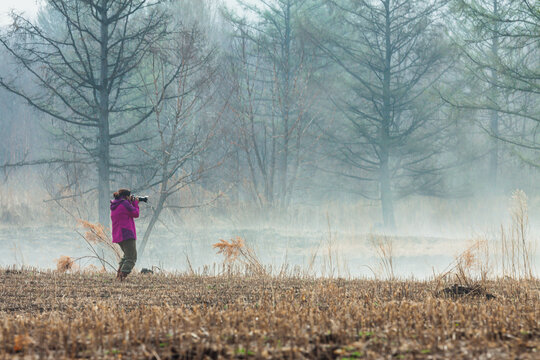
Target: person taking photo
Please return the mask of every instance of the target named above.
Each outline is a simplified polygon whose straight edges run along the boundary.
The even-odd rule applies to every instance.
[[[136,240],[136,231],[134,219],[139,217],[139,201],[137,197],[132,196],[130,190],[126,189],[120,189],[113,194],[114,198],[111,202],[110,206],[111,214],[113,243],[117,243],[120,247],[123,253],[123,257],[121,258],[117,272],[117,279],[123,281],[130,273],[135,265],[137,259]]]

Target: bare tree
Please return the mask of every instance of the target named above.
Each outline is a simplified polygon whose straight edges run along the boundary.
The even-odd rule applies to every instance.
[[[97,183],[99,223],[109,224],[109,210],[111,167],[121,166],[121,159],[114,163],[114,149],[134,141],[132,131],[142,124],[154,112],[156,104],[145,100],[143,89],[144,85],[136,75],[141,64],[153,46],[157,46],[168,35],[166,15],[159,6],[160,0],[48,0],[45,13],[36,24],[18,15],[14,15],[14,23],[9,32],[2,34],[0,41],[20,67],[25,70],[39,87],[39,91],[31,92],[23,90],[12,78],[0,77],[0,85],[21,97],[31,106],[53,118],[62,135],[76,143],[80,152],[79,159],[93,162],[97,171]],[[174,77],[166,81],[165,86],[171,85]]]
[[[307,0],[271,0],[255,4],[239,1],[250,17],[238,18],[228,14],[229,21],[234,27],[235,33],[230,52],[230,80],[235,93],[230,105],[237,128],[237,139],[236,144],[247,166],[247,176],[251,191],[257,204],[263,208],[281,207],[286,208],[291,200],[305,161],[309,146],[306,142],[308,131],[313,122],[314,115],[309,110],[316,97],[309,87],[314,73],[313,51],[303,39],[300,22]]]
[[[278,147],[278,137],[275,117],[271,116],[268,121],[261,120],[260,116],[263,111],[263,99],[267,96],[267,89],[261,85],[264,70],[263,65],[264,60],[260,48],[257,43],[251,42],[246,29],[233,42],[229,59],[230,75],[229,79],[232,87],[234,96],[231,106],[235,126],[235,138],[233,142],[242,154],[247,164],[250,188],[248,190],[260,207],[271,206],[274,202],[274,187],[276,171],[276,163]],[[240,164],[239,156],[236,163]]]
[[[496,184],[500,143],[505,143],[515,147],[516,151],[525,162],[534,165],[536,162],[528,157],[540,148],[537,135],[540,122],[538,97],[540,93],[540,48],[539,44],[540,17],[537,4],[529,0],[508,1],[504,0],[493,0],[486,2],[471,0],[457,0],[454,7],[456,18],[460,25],[455,27],[454,32],[456,40],[464,57],[463,62],[468,70],[470,82],[470,90],[445,99],[456,107],[489,114],[490,120],[488,125],[481,124],[485,131],[493,137],[490,158],[490,178]]]
[[[170,203],[169,199],[183,189],[199,181],[209,171],[219,165],[220,161],[206,161],[205,154],[211,147],[211,141],[218,131],[217,123],[226,104],[221,104],[221,110],[214,114],[212,111],[221,99],[215,95],[218,68],[215,59],[216,50],[207,43],[205,38],[196,26],[178,32],[167,48],[154,52],[149,60],[149,73],[140,76],[150,76],[152,80],[146,90],[147,96],[155,107],[150,130],[157,135],[157,141],[150,142],[147,148],[139,146],[147,159],[143,166],[151,171],[139,188],[157,188],[157,199],[152,202],[152,214],[142,240],[139,246],[139,255],[142,256],[151,234],[163,211],[169,209],[179,209],[200,206],[205,204],[186,204],[178,205]],[[168,87],[167,83],[170,76],[174,76],[174,85]]]
[[[364,196],[380,199],[384,224],[388,228],[395,227],[394,200],[397,194],[426,191],[437,184],[435,157],[440,152],[440,146],[433,146],[438,140],[443,122],[438,111],[440,101],[429,93],[433,84],[444,71],[444,54],[441,32],[438,28],[437,21],[441,5],[433,1],[396,0],[366,1],[352,1],[345,0],[326,2],[333,15],[326,24],[314,24],[315,33],[313,39],[337,65],[343,74],[339,80],[348,85],[345,91],[342,87],[330,96],[346,121],[329,135],[335,148],[332,155],[347,166],[341,174],[368,185],[363,192]]]

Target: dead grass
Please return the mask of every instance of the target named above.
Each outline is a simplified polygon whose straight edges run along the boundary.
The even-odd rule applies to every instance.
[[[461,359],[538,359],[540,348],[540,327],[538,313],[540,306],[540,280],[486,280],[484,287],[497,298],[489,301],[482,297],[449,298],[435,294],[433,282],[281,278],[257,276],[135,275],[123,283],[114,281],[114,274],[95,274],[0,270],[0,358],[97,358],[101,359],[136,358],[158,359],[203,358],[301,358],[423,359],[436,358]]]
[[[93,258],[99,260],[103,269],[104,269],[108,266],[112,270],[116,270],[116,265],[123,256],[122,252],[118,244],[113,243],[111,238],[109,229],[104,228],[104,226],[98,223],[92,223],[82,219],[77,220],[79,226],[85,230],[84,234],[77,230],[76,231],[84,240],[87,244],[90,251],[91,255],[76,259],[76,261],[86,258]]]
[[[536,242],[531,238],[528,211],[528,202],[526,194],[520,190],[516,190],[513,194],[511,200],[510,212],[512,221],[510,225],[506,227],[501,227],[500,241],[501,247],[501,264],[503,276],[510,276],[514,278],[532,278],[534,273],[534,256],[536,252]]]
[[[391,236],[375,234],[368,234],[368,240],[371,246],[374,250],[378,259],[378,263],[379,271],[374,273],[375,276],[378,277],[378,273],[383,273],[387,280],[393,280],[396,278],[394,272],[394,256],[393,239]]]
[[[65,255],[55,260],[57,265],[57,271],[62,272],[66,272],[72,269],[75,264],[75,260],[70,257]]]
[[[236,237],[228,241],[221,238],[218,243],[213,244],[213,248],[217,250],[217,254],[222,254],[224,257],[224,269],[229,275],[238,274],[240,273],[242,269],[246,272],[257,275],[262,276],[268,275],[268,273],[260,261],[254,250],[240,237]]]
[[[224,257],[224,262],[228,263],[232,263],[236,261],[241,253],[241,249],[246,245],[243,239],[239,237],[235,237],[229,241],[222,239],[220,239],[218,243],[213,244],[213,248],[217,250],[217,254],[222,254]]]

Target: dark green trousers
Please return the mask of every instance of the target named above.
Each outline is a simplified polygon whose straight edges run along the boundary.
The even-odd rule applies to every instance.
[[[118,243],[118,244],[125,255],[122,258],[119,263],[120,267],[120,271],[125,272],[123,273],[129,274],[132,270],[135,265],[137,259],[136,240],[134,239],[128,239]]]

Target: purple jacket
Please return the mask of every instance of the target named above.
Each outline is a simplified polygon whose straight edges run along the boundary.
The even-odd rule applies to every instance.
[[[111,201],[110,210],[111,208],[112,231],[113,243],[118,243],[130,239],[136,239],[136,233],[135,224],[133,219],[139,217],[139,210],[138,201],[136,200],[132,203],[124,199],[116,199]]]

